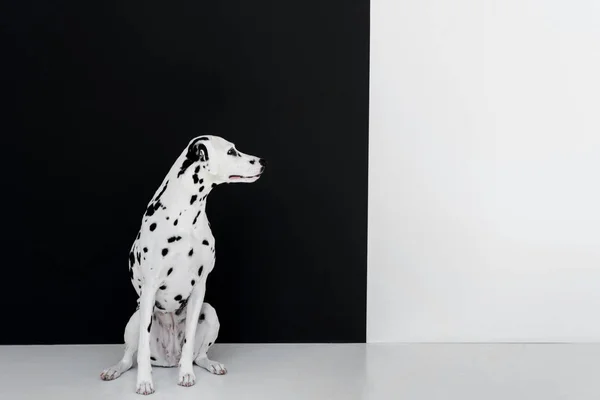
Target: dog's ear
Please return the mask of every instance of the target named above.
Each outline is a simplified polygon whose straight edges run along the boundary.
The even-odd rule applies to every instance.
[[[208,151],[205,145],[203,144],[199,144],[197,147],[197,152],[199,156],[199,160],[202,162],[208,161]]]
[[[188,151],[188,155],[194,158],[194,161],[198,161],[203,162],[208,161],[209,157],[207,148],[204,143],[199,142],[201,143],[196,143],[191,145]]]
[[[186,158],[192,159],[194,162],[199,161],[203,162],[208,161],[209,157],[208,151],[207,147],[205,143],[209,143],[206,137],[201,137],[196,139],[189,144]]]
[[[188,167],[194,163],[199,161],[201,162],[205,162],[209,161],[209,153],[207,147],[205,143],[204,138],[200,137],[189,144],[187,150],[184,162],[183,163],[178,174],[180,176],[185,173]]]

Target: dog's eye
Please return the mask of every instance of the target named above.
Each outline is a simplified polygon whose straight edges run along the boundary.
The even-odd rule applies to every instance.
[[[237,155],[237,153],[234,148],[231,148],[227,153],[227,155],[229,155],[233,156]]]

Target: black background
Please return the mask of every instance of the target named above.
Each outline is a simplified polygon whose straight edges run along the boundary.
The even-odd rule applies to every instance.
[[[270,163],[263,178],[253,185],[226,185],[216,188],[209,198],[208,213],[217,243],[217,264],[208,281],[207,299],[217,310],[221,321],[220,342],[364,342],[366,326],[366,281],[369,1],[363,0],[144,1],[140,3],[100,1],[25,1],[4,2],[0,14],[3,45],[2,76],[3,198],[3,274],[1,290],[4,328],[0,330],[1,344],[122,343],[124,326],[135,307],[136,295],[128,277],[127,257],[147,203],[190,138],[205,133],[216,133],[235,143],[241,151],[266,158]]]

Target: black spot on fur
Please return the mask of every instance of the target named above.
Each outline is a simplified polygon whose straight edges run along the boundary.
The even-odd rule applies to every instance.
[[[151,356],[150,358],[152,361],[156,361],[157,359],[155,357]]]
[[[165,309],[160,302],[156,301],[155,302],[155,307],[161,310],[165,310]]]
[[[209,347],[212,346],[213,343],[211,341],[208,345]]]
[[[133,252],[132,250],[129,254],[130,269],[135,263],[135,257]]]
[[[191,280],[191,285],[194,286],[195,284],[195,280]]]
[[[182,164],[179,171],[178,176],[179,177],[184,174],[189,167],[195,162],[200,161],[208,161],[209,158],[206,146],[197,142],[203,139],[196,139],[189,145],[186,154],[186,158]]]
[[[164,209],[166,209],[167,208],[163,205],[162,205],[160,201],[157,201],[154,203],[149,204],[146,210],[145,215],[145,216],[150,217],[154,215],[155,211],[162,207]]]
[[[203,271],[203,266],[200,266],[199,270],[198,271],[198,276],[202,276],[201,275]]]
[[[178,219],[176,219],[173,224],[175,226],[177,226],[178,222]]]
[[[196,200],[198,196],[197,195],[193,195],[192,197],[191,195],[190,201],[190,205],[194,205],[193,204]]]
[[[183,174],[184,174],[187,169],[191,164],[199,159],[199,157],[198,155],[194,155],[191,157],[189,157],[190,153],[189,149],[188,151],[188,158],[186,158],[182,164],[182,165],[178,174],[178,178],[179,177]]]
[[[187,342],[187,340],[185,337],[184,339],[184,344],[188,343]]]
[[[155,230],[157,225],[156,223],[152,223],[150,226],[150,231],[154,231]]]
[[[218,184],[214,183],[210,186],[213,188],[217,186],[217,185]]]
[[[178,295],[173,298],[177,301],[183,300],[182,299],[182,295]]]
[[[160,200],[161,197],[165,191],[167,187],[168,183],[168,180],[163,187],[160,193],[159,193],[155,199],[156,200]]]
[[[206,239],[204,240],[203,240],[202,244],[208,246],[209,244],[209,243]]]
[[[172,243],[176,241],[179,241],[181,238],[181,236],[175,236],[168,238],[168,243]]]
[[[186,299],[183,299],[180,303],[180,307],[176,310],[175,314],[178,316],[184,311],[188,301],[187,297]]]
[[[148,252],[148,248],[146,247],[143,248],[144,253],[147,253]]]
[[[151,320],[148,326],[147,331],[150,332],[151,331],[152,321],[153,320]]]
[[[200,169],[200,166],[198,166],[195,168],[195,172],[196,174],[199,173]]]
[[[149,217],[153,216],[153,215],[155,211],[153,204],[149,204],[147,208],[145,214],[145,215]]]
[[[167,249],[169,248],[165,248],[161,250],[163,251],[161,252],[163,257],[167,255],[169,250]]]
[[[202,321],[205,320],[205,314],[202,313],[200,316],[200,320]]]
[[[195,217],[193,221],[193,224],[196,224],[198,218],[201,213],[201,210],[199,210]]]
[[[191,177],[193,177],[194,184],[198,184],[199,183],[199,179],[197,174],[195,174]]]
[[[201,186],[199,189],[200,194],[204,189],[204,186]]]
[[[164,290],[168,287],[166,285],[162,285],[162,287],[161,285],[159,289]]]
[[[170,268],[167,273],[167,277],[168,276],[172,273],[173,269],[174,268]]]
[[[166,220],[169,220],[171,218],[168,216],[166,216]]]
[[[194,255],[193,254],[193,248],[191,249],[190,250],[188,254],[190,256]]]

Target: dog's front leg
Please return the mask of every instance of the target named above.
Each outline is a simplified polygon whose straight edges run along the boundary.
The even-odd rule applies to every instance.
[[[205,278],[200,281],[193,290],[187,305],[185,336],[180,362],[179,379],[178,384],[182,386],[191,386],[195,384],[195,375],[193,371],[194,345],[197,327],[202,306],[205,293],[206,282]]]
[[[157,288],[155,284],[144,284],[141,290],[139,316],[140,320],[139,331],[138,353],[137,357],[138,367],[137,384],[136,393],[145,395],[154,393],[154,390],[151,373],[150,352],[150,334],[152,322],[152,317],[155,300],[155,296]]]

